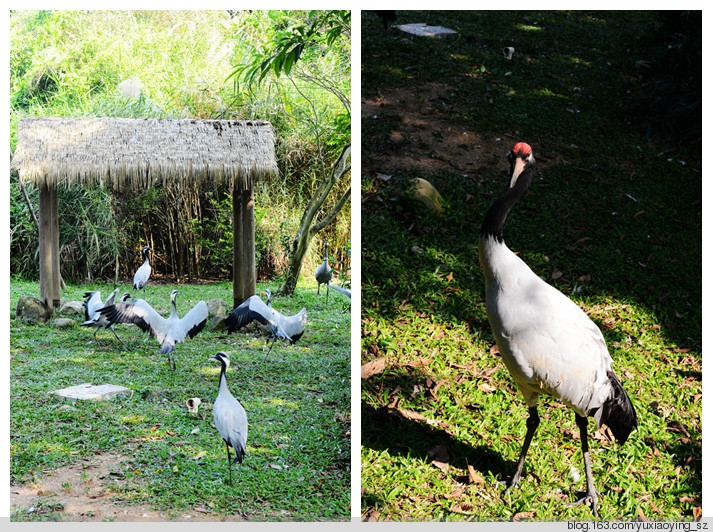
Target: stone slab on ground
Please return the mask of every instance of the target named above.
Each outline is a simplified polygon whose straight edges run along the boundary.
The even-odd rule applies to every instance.
[[[92,385],[90,382],[77,385],[52,392],[63,399],[71,401],[84,400],[107,400],[119,395],[134,394],[132,389],[122,386],[109,384],[97,385]]]
[[[440,26],[431,26],[424,23],[413,23],[411,24],[396,25],[399,30],[418,36],[434,38],[453,37],[459,34],[454,30]]]

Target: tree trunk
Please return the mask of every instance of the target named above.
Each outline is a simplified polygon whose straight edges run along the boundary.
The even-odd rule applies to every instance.
[[[285,281],[281,290],[283,294],[290,295],[294,293],[301,269],[304,257],[314,236],[333,220],[349,198],[351,193],[350,187],[336,203],[334,207],[322,218],[316,221],[314,220],[338,180],[350,171],[349,159],[352,146],[346,145],[334,164],[328,176],[324,178],[317,188],[304,211],[297,233],[292,242],[289,264]]]

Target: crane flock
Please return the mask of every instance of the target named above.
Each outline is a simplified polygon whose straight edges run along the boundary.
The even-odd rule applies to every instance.
[[[176,345],[196,336],[205,327],[209,314],[208,305],[201,299],[183,317],[179,316],[176,304],[178,290],[172,290],[170,296],[171,311],[168,317],[164,317],[144,299],[131,299],[130,293],[124,293],[120,301],[115,301],[120,288],[115,288],[106,300],[102,300],[100,290],[85,293],[84,309],[85,319],[81,325],[94,328],[94,340],[99,329],[110,329],[125,348],[130,349],[113,328],[117,324],[133,324],[158,341],[161,353],[167,355],[171,370],[177,369],[172,355],[176,349]],[[254,321],[269,335],[270,346],[265,356],[266,360],[278,337],[294,345],[305,333],[307,316],[306,307],[293,315],[283,314],[272,307],[271,292],[265,289],[266,301],[262,301],[257,295],[252,296],[234,309],[226,318],[227,334],[232,333]],[[248,427],[247,416],[244,408],[228,389],[226,374],[230,361],[228,354],[220,350],[212,359],[221,363],[218,393],[213,405],[214,425],[226,445],[228,458],[229,482],[232,486],[232,465],[242,462],[246,452]],[[146,287],[151,274],[150,246],[143,246],[142,253],[143,262],[137,269],[133,278],[133,288],[146,294]],[[324,261],[316,276],[319,283],[328,285],[332,275],[327,258],[328,243],[325,242]],[[350,297],[349,290],[341,289],[344,294]],[[231,460],[231,447],[236,456]]]

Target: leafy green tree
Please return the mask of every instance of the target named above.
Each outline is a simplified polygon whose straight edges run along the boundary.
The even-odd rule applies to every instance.
[[[334,220],[350,198],[351,188],[343,184],[351,169],[350,118],[351,109],[349,88],[350,74],[350,10],[308,11],[303,18],[295,17],[288,21],[280,21],[278,16],[270,34],[264,45],[252,49],[246,61],[235,70],[236,89],[240,89],[240,81],[249,88],[261,85],[269,75],[279,78],[283,75],[306,102],[309,112],[298,117],[308,123],[316,145],[315,151],[317,175],[297,230],[289,245],[290,260],[281,291],[286,294],[293,294],[307,252],[314,237]],[[320,92],[329,93],[339,101],[342,107],[342,113],[328,117],[318,107],[316,101]],[[340,76],[322,67],[323,63],[320,59],[329,56],[342,67],[336,69]],[[332,134],[326,133],[332,126]]]

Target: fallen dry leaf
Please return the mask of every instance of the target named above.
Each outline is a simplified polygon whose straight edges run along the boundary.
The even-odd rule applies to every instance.
[[[457,504],[451,508],[451,512],[455,513],[464,514],[469,514],[473,512],[474,508],[472,504],[465,502]]]
[[[637,507],[637,517],[636,521],[642,521],[646,522],[650,520],[646,517],[646,516],[641,508],[642,507]]]
[[[593,436],[595,440],[596,440],[603,444],[607,444],[615,441],[615,438],[611,430],[608,426],[603,425],[601,428],[596,431]]]
[[[487,383],[481,383],[478,387],[479,390],[485,393],[491,393],[496,391],[497,389],[489,384]]]
[[[485,480],[479,475],[478,475],[473,467],[472,467],[469,463],[467,467],[468,469],[468,478],[470,483],[473,484],[485,484]]]
[[[690,434],[686,429],[680,422],[674,420],[667,422],[667,428],[672,432],[685,434],[686,436],[690,438]]]
[[[512,520],[516,522],[526,519],[530,519],[536,517],[536,514],[537,515],[535,511],[526,511],[524,512],[519,512],[513,515]]]
[[[440,461],[438,460],[434,460],[433,459],[432,464],[444,473],[448,473],[447,472],[449,468],[449,463]]]
[[[443,495],[445,496],[443,497],[447,499],[457,498],[461,497],[464,491],[462,487],[457,487],[452,493]]]
[[[446,277],[447,282],[451,282],[453,279],[453,272],[450,272]]]
[[[551,276],[552,280],[556,280],[562,277],[563,273],[560,271],[554,271]]]
[[[367,379],[372,376],[380,373],[384,371],[386,359],[382,357],[375,360],[369,362],[361,366],[361,379]]]

